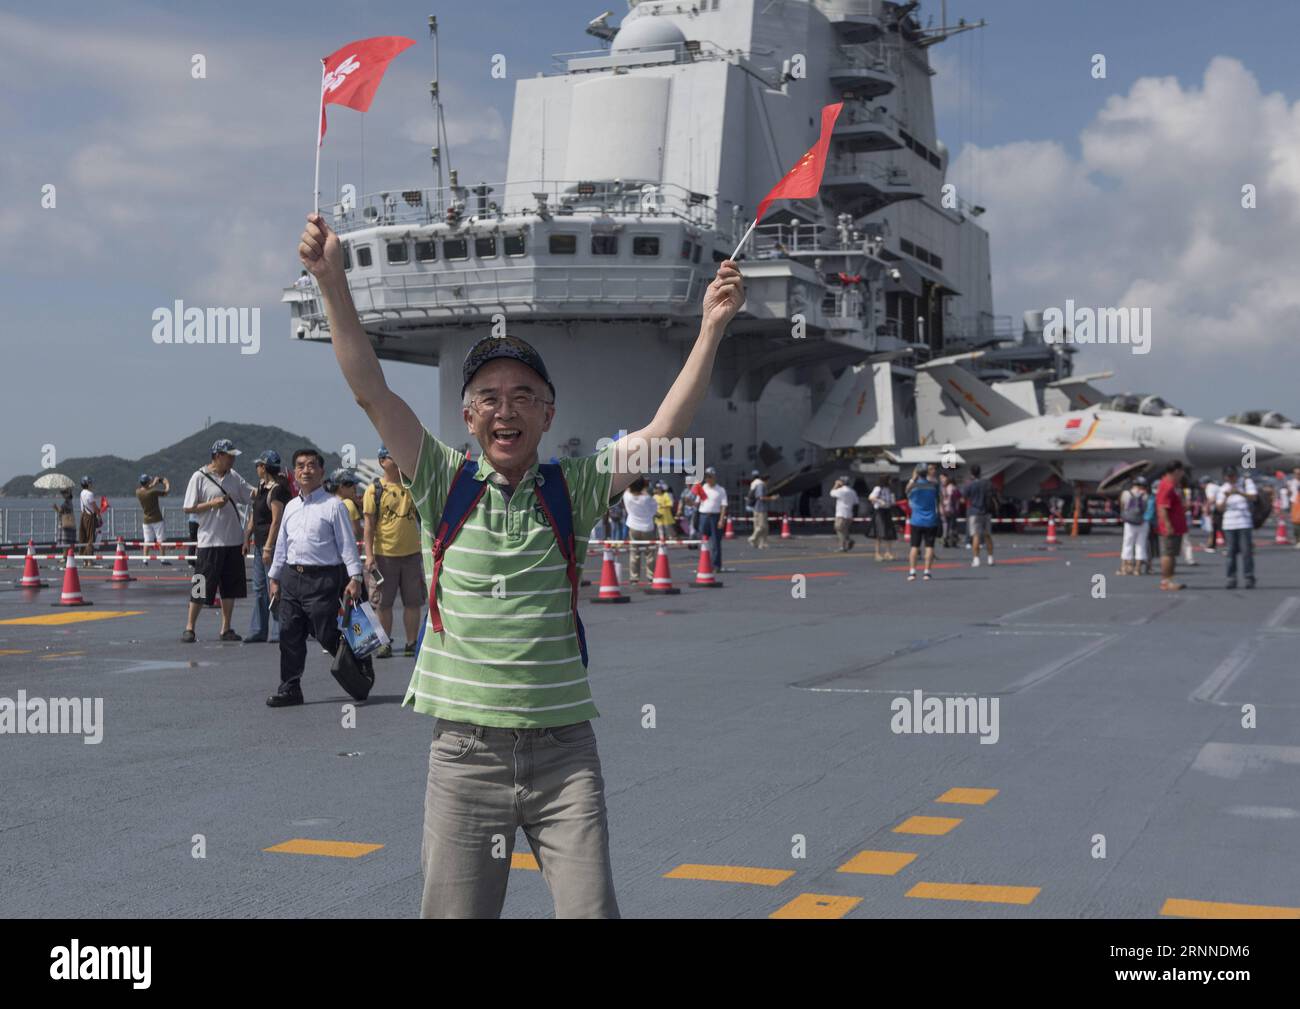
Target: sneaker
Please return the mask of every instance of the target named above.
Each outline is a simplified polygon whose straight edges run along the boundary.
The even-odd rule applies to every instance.
[[[160,563],[161,566],[168,567],[172,566],[172,562],[168,560],[161,560]]]
[[[910,582],[916,580],[916,573],[914,570],[909,573],[907,580]]]
[[[1236,579],[1233,579],[1226,582],[1225,589],[1228,590],[1234,590],[1238,587]]]
[[[413,657],[416,653],[416,649],[414,643],[407,643],[404,648],[403,653],[405,657]]]
[[[194,630],[187,629],[182,632],[181,641],[187,643],[192,643],[196,641]]]
[[[979,556],[972,558],[971,567],[974,568],[979,568],[981,563]]]
[[[221,633],[219,637],[221,641],[226,641],[235,642],[244,640],[239,634],[231,629],[229,629]]]
[[[992,555],[988,557],[987,563],[990,567],[994,565],[994,559]]]
[[[932,580],[931,572],[927,571],[923,575],[923,580],[928,581]]]
[[[385,644],[379,648],[375,654],[375,657],[383,659],[391,658],[393,654],[391,644]]]
[[[1246,581],[1245,588],[1248,590],[1253,590],[1256,586],[1256,582],[1254,578],[1247,578]]]
[[[251,636],[243,639],[245,643],[264,643],[268,640],[266,636]]]

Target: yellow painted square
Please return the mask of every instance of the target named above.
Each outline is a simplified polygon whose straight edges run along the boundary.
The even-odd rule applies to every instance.
[[[1161,915],[1193,918],[1222,919],[1300,919],[1300,908],[1291,907],[1214,902],[1171,898],[1166,900],[1160,911]]]
[[[771,886],[777,886],[795,874],[792,870],[782,870],[754,867],[696,864],[683,864],[664,874],[664,878],[701,880]]]
[[[865,850],[858,853],[846,863],[838,868],[838,872],[893,876],[917,858],[916,853]]]
[[[912,816],[894,828],[893,832],[897,833],[939,836],[947,834],[962,822],[961,818],[918,816]]]
[[[1037,887],[919,882],[906,893],[906,897],[992,903],[1029,905],[1042,890]]]
[[[145,611],[119,611],[84,609],[77,608],[62,612],[33,616],[0,620],[0,625],[20,625],[51,626],[101,620],[142,614]]]
[[[289,840],[265,849],[269,852],[313,855],[347,858],[358,858],[377,850],[381,849],[384,845],[342,841],[333,841],[301,838]]]
[[[774,919],[836,919],[841,918],[862,902],[862,898],[808,893],[804,892],[768,916]]]
[[[534,855],[530,853],[513,852],[511,862],[511,869],[529,870],[540,871],[540,867]]]
[[[950,789],[935,800],[935,802],[961,804],[984,805],[999,793],[999,789],[956,787]]]

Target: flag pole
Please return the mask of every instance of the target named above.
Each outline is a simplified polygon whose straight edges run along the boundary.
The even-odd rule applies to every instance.
[[[744,234],[733,253],[732,260],[736,258],[754,230],[757,224],[757,218],[750,225],[748,229]]]
[[[317,120],[317,140],[315,160],[315,169],[313,195],[314,205],[314,214],[319,214],[319,186],[320,152],[322,144],[321,124],[323,116],[325,76],[326,61],[322,58],[320,105]]]

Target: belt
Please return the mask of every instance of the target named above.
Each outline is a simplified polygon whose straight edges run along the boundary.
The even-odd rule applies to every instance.
[[[291,564],[287,566],[300,573],[306,573],[315,574],[331,572],[336,572],[338,568],[343,562],[341,560],[338,564],[330,565],[313,565]]]

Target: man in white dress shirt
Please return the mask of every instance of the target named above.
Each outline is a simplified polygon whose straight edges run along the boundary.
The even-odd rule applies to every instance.
[[[281,682],[277,693],[267,698],[268,707],[300,705],[304,700],[300,684],[305,667],[308,629],[330,654],[335,654],[341,636],[337,623],[340,594],[355,602],[361,598],[362,568],[350,517],[342,500],[323,490],[324,459],[314,448],[295,451],[292,462],[299,494],[286,505],[275,546],[274,558],[268,574],[272,607],[277,607],[280,627]],[[346,586],[340,568],[346,564]]]

